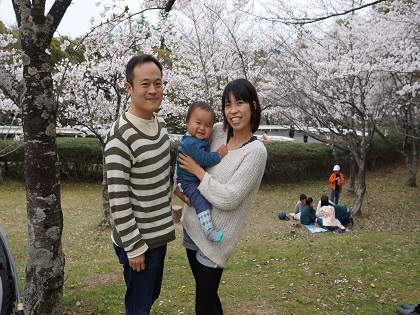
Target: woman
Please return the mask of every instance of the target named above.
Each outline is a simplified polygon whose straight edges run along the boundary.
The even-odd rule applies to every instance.
[[[306,225],[314,225],[316,221],[316,211],[313,207],[313,199],[312,197],[308,197],[306,200],[306,204],[303,207],[301,213],[300,220],[301,224]]]
[[[222,102],[223,124],[217,123],[213,128],[211,140],[211,151],[215,151],[221,145],[226,145],[229,151],[220,163],[205,170],[186,155],[179,157],[179,164],[181,168],[197,176],[201,182],[198,188],[202,195],[213,205],[212,216],[214,224],[224,231],[224,237],[220,243],[208,242],[201,230],[196,218],[195,211],[189,207],[189,200],[176,189],[176,193],[186,204],[182,220],[184,230],[183,245],[186,249],[188,259],[196,284],[196,315],[219,315],[223,314],[222,306],[217,292],[224,268],[232,255],[237,245],[252,203],[259,188],[264,171],[267,157],[265,146],[253,135],[259,126],[261,113],[261,106],[254,86],[248,81],[244,79],[237,79],[227,84],[222,95]]]

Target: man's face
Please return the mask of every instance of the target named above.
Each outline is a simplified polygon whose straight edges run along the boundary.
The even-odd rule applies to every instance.
[[[158,110],[163,98],[163,92],[162,75],[158,66],[152,62],[147,62],[135,67],[133,71],[133,86],[127,82],[125,84],[126,89],[131,96],[131,105],[128,112],[138,117],[149,120],[153,119],[153,113]]]

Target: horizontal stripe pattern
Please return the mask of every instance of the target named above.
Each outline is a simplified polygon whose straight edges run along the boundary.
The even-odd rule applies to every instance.
[[[113,237],[114,241],[127,252],[134,251],[146,244],[150,249],[167,243],[175,238],[173,222],[171,213],[170,190],[170,155],[169,150],[170,146],[169,139],[165,123],[161,117],[157,117],[159,125],[157,136],[148,136],[136,128],[123,114],[112,126],[108,137],[105,149],[105,160],[112,217],[114,222]]]

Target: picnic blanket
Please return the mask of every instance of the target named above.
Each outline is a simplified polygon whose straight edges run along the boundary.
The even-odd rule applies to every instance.
[[[318,226],[310,225],[302,225],[306,228],[312,233],[316,233],[329,232],[329,230],[323,228]],[[346,232],[351,232],[350,230],[346,228],[345,232],[348,233]]]
[[[302,225],[306,228],[312,233],[317,233],[328,232],[328,230],[318,226],[310,225]]]

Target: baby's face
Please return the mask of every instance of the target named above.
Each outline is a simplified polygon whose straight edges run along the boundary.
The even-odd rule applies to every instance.
[[[214,118],[212,112],[204,110],[200,108],[196,108],[191,114],[189,119],[186,122],[187,129],[189,134],[201,140],[206,139],[210,137],[213,125]]]

